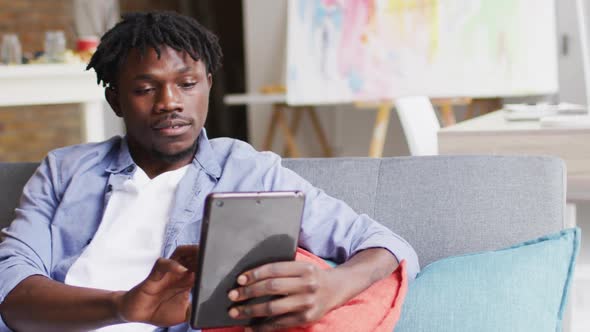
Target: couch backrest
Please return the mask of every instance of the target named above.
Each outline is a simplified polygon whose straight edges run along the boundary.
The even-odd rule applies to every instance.
[[[562,229],[564,225],[565,187],[565,165],[560,159],[550,157],[460,156],[435,156],[431,157],[400,157],[376,159],[362,158],[286,159],[283,164],[292,169],[329,194],[346,201],[357,211],[366,213],[387,226],[410,242],[416,250],[423,266],[435,260],[452,255],[500,248]],[[5,226],[14,218],[14,210],[24,184],[38,165],[33,163],[0,163],[0,186],[2,193],[0,204],[0,228]]]
[[[38,163],[0,163],[0,213],[0,228],[6,227],[14,218],[14,210],[17,205],[22,192],[22,188],[38,166]]]
[[[348,202],[355,210],[366,213],[387,226],[407,240],[417,251],[422,266],[446,256],[501,248],[563,229],[565,222],[565,165],[560,159],[551,157],[521,156],[433,156],[429,157],[402,157],[375,159],[363,158],[339,159],[299,159],[285,160],[283,164],[292,169],[329,194]]]

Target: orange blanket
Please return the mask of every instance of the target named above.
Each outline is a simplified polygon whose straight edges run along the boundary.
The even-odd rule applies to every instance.
[[[352,299],[344,305],[331,311],[319,321],[310,326],[303,328],[294,328],[287,330],[291,332],[340,331],[360,332],[375,331],[392,332],[400,316],[403,302],[408,288],[408,284],[404,261],[403,260],[391,276],[376,283]],[[299,248],[296,256],[296,260],[312,262],[322,268],[332,268],[320,258],[304,250]],[[239,332],[244,331],[244,327],[233,327],[229,328],[205,329],[206,332]]]

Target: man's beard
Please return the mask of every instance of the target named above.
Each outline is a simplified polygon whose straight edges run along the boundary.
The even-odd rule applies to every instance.
[[[159,151],[154,148],[152,150],[152,154],[155,158],[163,161],[170,164],[178,162],[189,157],[193,157],[196,152],[198,144],[198,136],[192,145],[186,149],[174,154],[166,154]]]

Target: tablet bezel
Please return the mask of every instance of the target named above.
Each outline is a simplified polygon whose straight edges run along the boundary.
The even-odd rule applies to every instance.
[[[226,227],[232,223],[240,223],[244,219],[250,219],[258,213],[266,211],[277,215],[276,205],[274,212],[271,203],[279,203],[285,206],[292,206],[291,210],[281,214],[281,223],[288,223],[284,228],[284,234],[269,232],[268,227],[259,229],[265,223],[250,223],[247,231],[259,231],[267,235],[276,236],[268,239],[273,243],[260,244],[260,246],[268,249],[268,245],[272,245],[273,251],[265,250],[261,252],[252,250],[247,253],[252,262],[241,260],[236,264],[247,269],[276,261],[293,260],[296,252],[304,206],[305,196],[301,191],[275,191],[273,192],[237,192],[211,193],[206,198],[200,237],[197,274],[195,280],[191,309],[190,324],[193,329],[214,328],[221,327],[250,325],[258,320],[235,320],[227,315],[231,302],[227,297],[226,290],[215,299],[206,301],[200,297],[200,286],[203,279],[211,279],[211,276],[204,276],[209,271],[215,270],[215,266],[210,268],[204,266],[208,260],[208,245],[212,240],[209,233],[212,227]],[[232,202],[234,207],[239,204],[247,206],[246,210],[229,211],[237,217],[230,221],[225,219],[221,221],[227,225],[215,224],[213,212],[217,208],[232,208]],[[237,266],[218,282],[218,284],[228,283],[228,276],[232,275],[236,278],[244,270],[236,272]],[[211,254],[217,258],[213,261],[218,263],[218,256],[224,256],[218,250]],[[213,301],[213,307],[203,308],[203,302]],[[268,299],[254,299],[249,301],[260,302]],[[211,311],[203,314],[204,310]],[[238,287],[236,283],[231,287]],[[206,318],[200,318],[205,314]]]

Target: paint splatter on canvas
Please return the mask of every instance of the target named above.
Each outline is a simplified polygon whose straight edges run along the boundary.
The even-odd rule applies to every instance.
[[[386,100],[409,95],[425,95],[433,97],[492,97],[555,93],[557,89],[557,57],[555,11],[553,0],[289,0],[287,75],[287,99],[290,104],[321,104],[369,100],[373,101]]]

